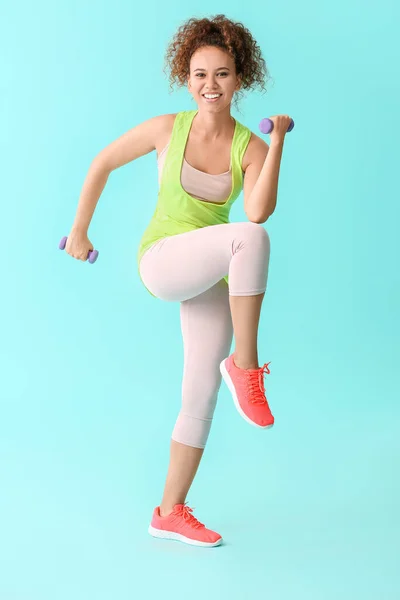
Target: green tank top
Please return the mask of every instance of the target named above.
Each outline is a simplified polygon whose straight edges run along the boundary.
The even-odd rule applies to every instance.
[[[231,193],[225,203],[216,203],[200,200],[188,194],[181,185],[181,173],[187,141],[193,120],[198,110],[177,112],[174,123],[171,137],[164,164],[156,208],[151,220],[140,241],[137,257],[138,271],[142,256],[154,243],[163,238],[187,232],[207,226],[229,223],[230,210],[234,202],[238,197],[243,187],[242,160],[251,135],[251,131],[235,119],[235,127],[231,150],[231,161],[232,183]],[[228,284],[228,274],[224,278]],[[152,296],[155,296],[147,289]]]

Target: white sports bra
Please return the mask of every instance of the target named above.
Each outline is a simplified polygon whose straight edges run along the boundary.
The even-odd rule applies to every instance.
[[[217,203],[223,203],[228,199],[231,192],[232,182],[232,175],[231,168],[225,173],[214,175],[203,172],[191,166],[184,157],[181,175],[181,182],[182,186],[187,193],[196,198],[202,200]],[[157,159],[158,167],[158,180],[160,186],[162,171],[164,166],[166,154],[169,144],[169,142],[160,153]]]

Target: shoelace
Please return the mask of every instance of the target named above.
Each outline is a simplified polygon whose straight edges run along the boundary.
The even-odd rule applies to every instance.
[[[191,526],[198,529],[206,526],[197,520],[191,513],[193,512],[193,509],[191,508],[185,504],[175,510],[174,513],[177,518],[182,518]]]
[[[263,366],[256,370],[245,371],[246,375],[247,375],[250,395],[250,402],[254,404],[263,404],[268,403],[265,396],[264,373],[271,374],[268,366],[272,361],[264,364]]]

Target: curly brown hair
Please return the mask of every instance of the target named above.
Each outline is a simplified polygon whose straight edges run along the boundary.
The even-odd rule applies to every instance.
[[[242,23],[232,21],[222,14],[209,18],[191,18],[181,25],[174,36],[166,51],[164,73],[168,76],[166,72],[170,68],[169,82],[171,91],[175,83],[180,87],[184,86],[190,73],[190,60],[195,51],[204,46],[215,46],[224,50],[234,59],[237,75],[241,76],[241,89],[251,89],[258,87],[266,91],[265,81],[269,78],[269,72],[259,46],[248,29]],[[238,108],[237,104],[242,95],[241,91],[237,91],[234,96],[234,105]]]

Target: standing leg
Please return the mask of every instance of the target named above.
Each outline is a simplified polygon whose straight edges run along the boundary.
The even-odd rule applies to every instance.
[[[170,461],[162,501],[160,505],[160,515],[165,516],[171,513],[175,504],[184,504],[189,490],[191,486],[204,452],[204,448],[197,448],[182,444],[171,439],[170,450]]]
[[[210,289],[196,297],[181,303],[181,320],[184,349],[184,368],[182,386],[182,406],[172,436],[170,452],[170,461],[163,498],[160,507],[160,512],[163,517],[172,512],[174,505],[184,503],[198,468],[210,430],[218,393],[222,380],[219,365],[229,352],[232,343],[233,329],[229,303],[228,288],[226,281],[222,280]]]

